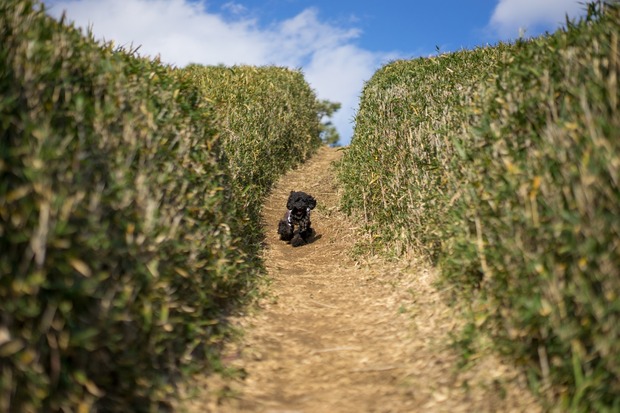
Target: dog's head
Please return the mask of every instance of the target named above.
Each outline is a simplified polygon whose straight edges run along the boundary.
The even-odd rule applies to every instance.
[[[306,214],[308,210],[314,209],[316,205],[316,200],[310,195],[304,192],[300,191],[291,191],[287,203],[287,208],[291,211],[291,215],[296,219],[300,219]]]

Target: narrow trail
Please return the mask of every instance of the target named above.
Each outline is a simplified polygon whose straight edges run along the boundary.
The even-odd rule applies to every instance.
[[[393,265],[378,259],[356,262],[349,257],[355,238],[353,224],[337,209],[339,196],[330,164],[341,157],[342,151],[324,147],[302,167],[284,176],[264,205],[264,224],[267,232],[265,259],[271,283],[256,309],[233,320],[245,333],[225,350],[224,362],[245,372],[244,378],[196,377],[194,390],[188,393],[179,411],[198,412],[332,413],[367,412],[537,412],[542,410],[527,390],[522,375],[490,354],[477,356],[473,366],[465,370],[457,369],[459,356],[450,346],[451,338],[463,321],[453,308],[448,307],[434,286],[435,270],[423,264]],[[277,239],[276,226],[284,211],[290,190],[302,190],[313,195],[319,202],[311,218],[317,236],[311,244],[295,248]],[[225,391],[230,397],[220,397]]]

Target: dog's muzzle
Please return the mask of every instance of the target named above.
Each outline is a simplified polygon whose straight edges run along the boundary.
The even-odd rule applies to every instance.
[[[297,221],[301,220],[304,216],[304,215],[309,218],[311,210],[310,208],[306,208],[304,212],[301,208],[299,209],[294,208],[293,210],[288,210],[287,213],[287,222],[289,226],[293,226],[293,221]]]

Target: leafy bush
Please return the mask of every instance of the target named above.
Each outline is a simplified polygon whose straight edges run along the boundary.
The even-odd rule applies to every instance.
[[[260,208],[262,200],[278,177],[310,156],[322,144],[319,133],[318,103],[314,93],[305,80],[301,72],[279,67],[237,66],[233,67],[192,65],[184,70],[200,88],[206,100],[215,104],[223,152],[227,162],[238,200],[250,219],[247,229],[248,239],[257,244],[249,234],[260,234]]]
[[[585,411],[617,411],[620,407],[620,311],[619,200],[619,76],[618,31],[620,16],[618,2],[590,4],[588,17],[552,35],[505,45],[410,61],[395,62],[379,70],[364,89],[353,140],[341,164],[339,175],[345,188],[343,207],[363,217],[376,245],[398,256],[413,248],[440,262],[444,279],[461,287],[465,298],[474,301],[476,328],[482,327],[494,337],[500,349],[527,364],[533,381],[542,384],[538,388],[557,402],[560,410]]]
[[[480,286],[484,312],[478,315],[478,322],[491,332],[503,350],[528,363],[545,386],[552,383],[562,402],[562,410],[587,411],[617,411],[620,407],[620,308],[620,219],[620,115],[618,106],[620,65],[618,34],[620,10],[617,4],[607,6],[605,15],[600,13],[599,6],[591,5],[588,18],[550,36],[517,43],[511,57],[497,69],[496,76],[480,89],[473,111],[482,114],[463,144],[465,149],[457,167],[466,184],[449,220],[454,237],[447,245],[443,266],[445,276]],[[462,272],[463,267],[474,270]]]
[[[215,113],[188,76],[175,69],[99,43],[71,27],[50,18],[32,1],[7,1],[0,5],[0,170],[0,411],[150,411],[169,397],[178,374],[191,366],[199,368],[217,340],[221,312],[244,292],[260,270],[256,258],[244,252],[239,237],[246,220],[242,205],[236,204],[226,170],[218,161]]]
[[[462,133],[469,116],[468,107],[471,103],[472,90],[481,82],[508,46],[502,45],[495,48],[481,48],[433,57],[392,62],[379,70],[365,86],[356,120],[352,143],[345,153],[339,168],[339,177],[344,186],[343,207],[348,211],[359,211],[372,237],[374,246],[392,251],[398,257],[410,249],[425,253],[428,257],[435,257],[439,251],[441,236],[440,231],[444,224],[451,199],[456,189],[454,182],[449,179],[450,163],[454,153],[452,139]]]

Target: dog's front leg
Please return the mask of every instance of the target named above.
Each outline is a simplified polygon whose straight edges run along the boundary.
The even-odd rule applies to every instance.
[[[302,237],[301,232],[297,232],[299,233],[295,234],[291,241],[291,245],[294,247],[296,247],[304,245],[308,242]]]
[[[289,241],[293,239],[294,233],[292,225],[291,225],[285,220],[281,220],[279,223],[278,229],[278,233],[280,236],[280,240],[287,241]]]
[[[299,241],[297,241],[298,245],[303,245],[309,242],[310,239],[312,235],[312,231],[311,224],[309,220],[304,220],[300,223],[299,232],[298,230]]]

